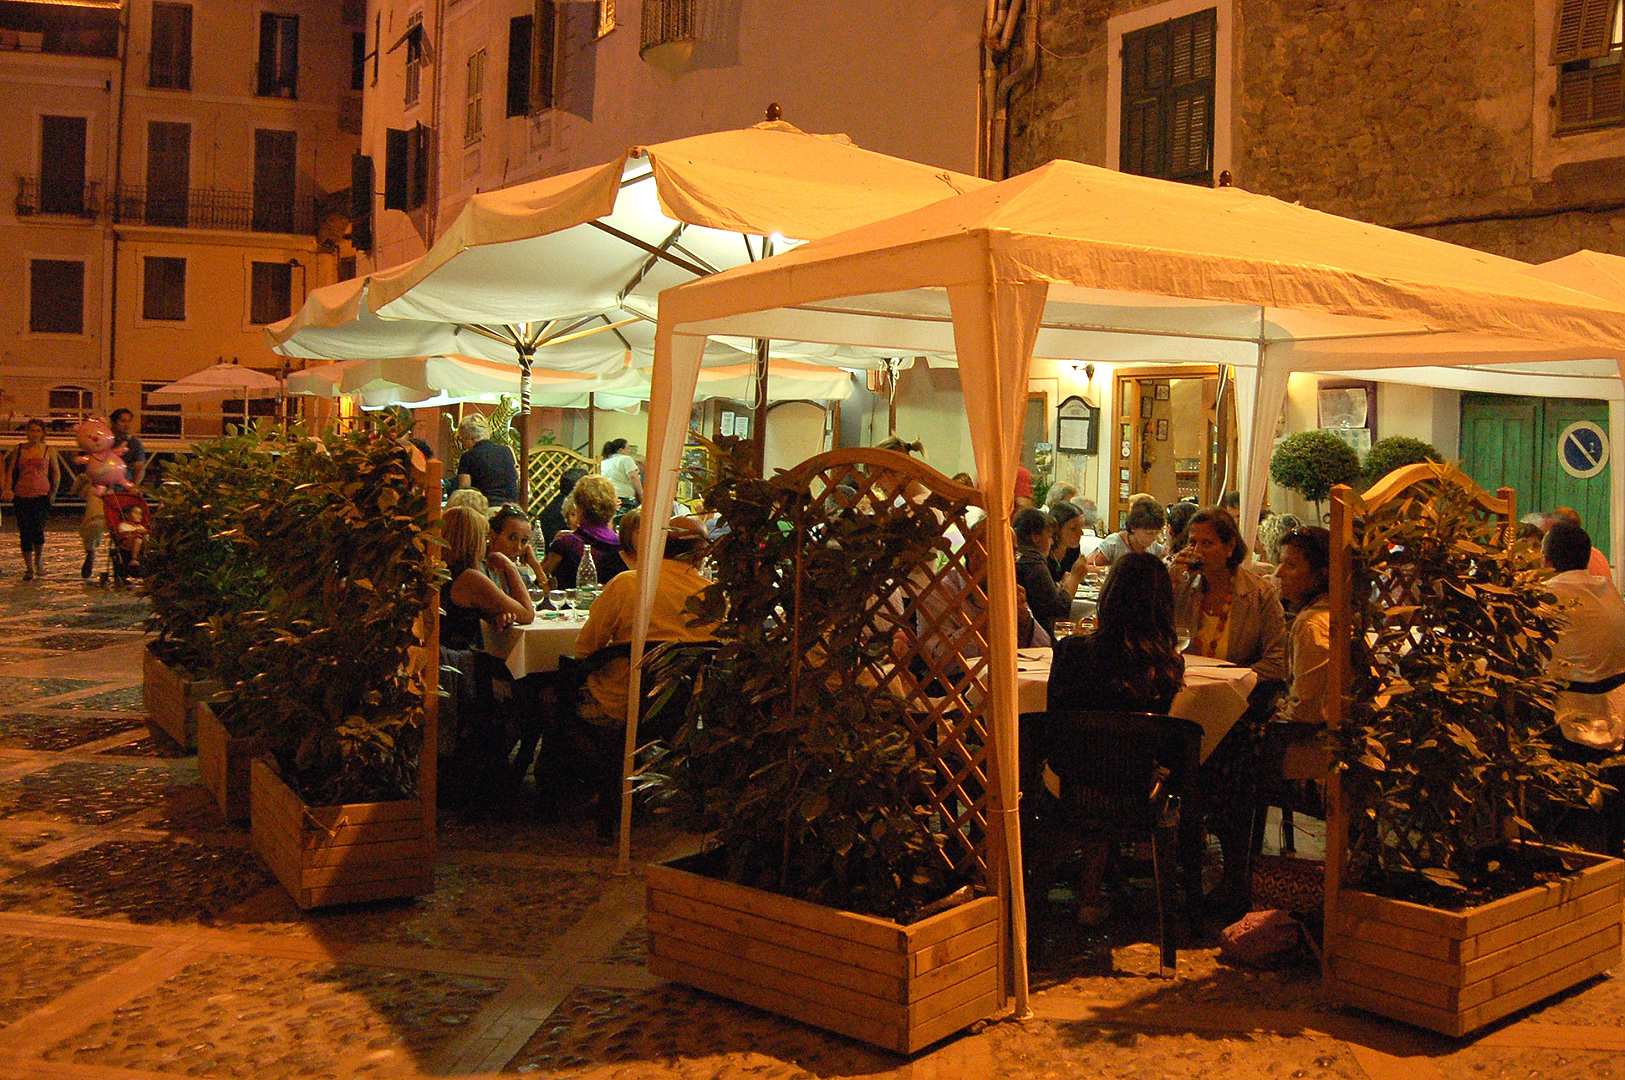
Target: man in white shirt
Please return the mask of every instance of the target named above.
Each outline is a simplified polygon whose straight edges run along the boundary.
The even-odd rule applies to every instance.
[[[1588,572],[1593,547],[1585,529],[1561,518],[1553,523],[1543,540],[1544,561],[1556,571],[1546,584],[1563,608],[1562,630],[1553,648],[1552,671],[1569,682],[1557,695],[1556,715],[1565,740],[1553,749],[1565,758],[1596,764],[1625,748],[1625,601],[1610,579]],[[1618,854],[1625,839],[1625,800],[1615,793],[1605,801],[1606,853]]]

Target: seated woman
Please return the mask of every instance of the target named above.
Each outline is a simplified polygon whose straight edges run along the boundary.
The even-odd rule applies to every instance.
[[[1068,617],[1071,610],[1071,602],[1087,569],[1087,564],[1079,561],[1058,583],[1051,574],[1047,560],[1056,538],[1055,523],[1047,512],[1030,507],[1017,512],[1012,522],[1016,545],[1016,582],[1024,592],[1028,607],[1046,635],[1052,637],[1054,621]]]
[[[441,710],[441,756],[448,760],[441,776],[450,799],[495,795],[500,789],[504,724],[496,714],[496,682],[507,677],[501,661],[484,653],[483,622],[502,627],[533,620],[534,610],[515,565],[502,554],[489,549],[489,525],[483,513],[461,506],[449,509],[442,518],[441,534],[447,545],[448,579],[441,585],[441,665],[458,673],[442,681],[450,697]]]
[[[1183,681],[1184,661],[1177,648],[1171,579],[1160,559],[1149,553],[1130,553],[1118,561],[1110,572],[1099,596],[1098,629],[1092,634],[1069,637],[1056,642],[1048,688],[1049,710],[1092,710],[1167,713]],[[1100,888],[1109,849],[1105,835],[1092,835],[1084,839],[1078,918],[1087,925],[1099,925],[1110,913]]]
[[[1056,538],[1048,561],[1052,576],[1058,582],[1063,581],[1067,573],[1073,569],[1080,557],[1080,548],[1085,528],[1085,521],[1082,511],[1069,501],[1054,503],[1048,510],[1057,528]]]
[[[620,552],[620,539],[610,522],[621,505],[614,484],[602,476],[587,475],[577,483],[572,496],[581,523],[571,531],[560,533],[549,544],[548,553],[542,564],[543,574],[552,580],[555,588],[575,588],[582,557],[590,550],[601,586],[628,568]]]
[[[1275,575],[1282,597],[1294,612],[1287,652],[1290,681],[1289,697],[1280,714],[1280,719],[1303,723],[1326,724],[1329,700],[1327,685],[1329,670],[1329,531],[1319,527],[1297,527],[1277,540],[1279,555]]]
[[[1097,629],[1093,633],[1065,638],[1056,642],[1048,687],[1049,710],[1103,710],[1166,713],[1182,684],[1185,663],[1177,648],[1171,578],[1159,559],[1148,553],[1133,553],[1120,560],[1109,573],[1099,597]]]
[[[1165,512],[1155,500],[1147,497],[1131,502],[1123,529],[1103,538],[1090,557],[1090,561],[1098,566],[1110,566],[1130,552],[1149,552],[1160,556],[1162,551],[1158,543],[1167,518]]]
[[[1203,828],[1212,827],[1224,851],[1224,879],[1211,910],[1215,919],[1228,920],[1245,911],[1250,895],[1248,851],[1262,768],[1266,725],[1287,678],[1284,613],[1274,585],[1242,565],[1249,552],[1231,515],[1221,507],[1203,509],[1190,520],[1187,546],[1172,559],[1175,588],[1176,624],[1191,634],[1187,654],[1209,657],[1252,668],[1258,679],[1246,710],[1201,765],[1196,785],[1204,801],[1180,819],[1186,860],[1202,842]]]

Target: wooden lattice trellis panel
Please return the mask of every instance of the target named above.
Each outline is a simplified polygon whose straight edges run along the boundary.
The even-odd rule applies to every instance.
[[[849,448],[814,457],[784,475],[786,512],[805,550],[828,542],[829,523],[844,515],[865,514],[878,505],[906,510],[911,524],[932,534],[933,559],[898,576],[888,591],[866,598],[864,632],[891,645],[877,650],[858,670],[832,670],[824,661],[819,633],[801,625],[805,647],[790,678],[819,677],[836,680],[842,693],[887,693],[902,705],[901,714],[921,760],[929,763],[930,789],[921,793],[922,804],[930,807],[945,841],[938,851],[946,867],[977,877],[1001,892],[1002,838],[988,823],[998,778],[985,708],[988,697],[986,551],[979,531],[967,525],[981,501],[981,495],[902,453]]]
[[[528,463],[529,485],[529,515],[535,518],[552,500],[557,491],[559,480],[566,471],[577,468],[589,473],[596,473],[600,470],[596,461],[565,446],[546,445],[534,447],[530,453]]]

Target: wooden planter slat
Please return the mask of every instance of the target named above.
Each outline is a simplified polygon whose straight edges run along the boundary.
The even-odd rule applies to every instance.
[[[806,953],[824,956],[846,965],[865,969],[880,977],[902,978],[905,973],[898,952],[889,952],[773,920],[663,892],[658,892],[651,886],[648,896],[648,911],[661,912],[690,922],[712,926],[717,932],[779,943]]]
[[[143,703],[150,727],[160,731],[184,749],[194,749],[196,745],[196,722],[194,706],[219,690],[219,683],[214,680],[193,680],[183,672],[170,667],[155,655],[150,645],[143,650]]]
[[[1444,911],[1347,890],[1341,892],[1329,948],[1332,989],[1345,1002],[1454,1036],[1462,1035],[1619,963],[1621,952],[1621,920],[1625,897],[1625,862],[1582,854],[1589,865],[1569,876],[1463,912]]]
[[[199,702],[195,707],[199,774],[203,787],[214,795],[223,816],[229,821],[245,821],[250,815],[251,763],[255,757],[271,751],[271,740],[263,738],[241,738],[229,736],[207,702]]]
[[[652,973],[893,1050],[910,1053],[996,1011],[1000,1006],[999,898],[985,896],[909,926],[819,906],[695,874],[672,866],[655,866],[648,873]]]
[[[432,844],[424,832],[424,814],[418,800],[308,808],[262,759],[251,766],[252,832],[254,847],[301,908],[421,895],[433,888]]]

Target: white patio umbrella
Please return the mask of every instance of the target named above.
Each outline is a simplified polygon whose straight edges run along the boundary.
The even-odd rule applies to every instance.
[[[1055,162],[1016,178],[662,293],[648,440],[649,503],[670,499],[706,337],[716,334],[790,338],[910,352],[956,351],[988,518],[991,688],[989,699],[1002,805],[993,808],[1011,856],[1006,883],[1018,1012],[1026,1002],[1025,940],[1016,775],[1015,585],[1009,521],[1031,357],[1215,362],[1236,365],[1240,428],[1251,480],[1243,490],[1255,519],[1268,452],[1253,436],[1253,407],[1273,417],[1285,388],[1285,361],[1304,353],[1326,360],[1354,347],[1380,357],[1437,355],[1446,364],[1461,340],[1476,342],[1480,359],[1625,358],[1625,307],[1529,277],[1526,264],[1346,219],[1233,189],[1208,189],[1136,177],[1069,162]],[[660,551],[650,544],[638,557],[642,594],[633,645],[633,702]],[[636,710],[629,710],[627,753],[635,746]]]
[[[243,421],[245,428],[248,422],[247,402],[251,399],[278,398],[283,392],[283,381],[278,377],[233,363],[219,362],[210,367],[197,371],[150,392],[147,396],[153,403],[178,403],[239,398],[244,402]]]

